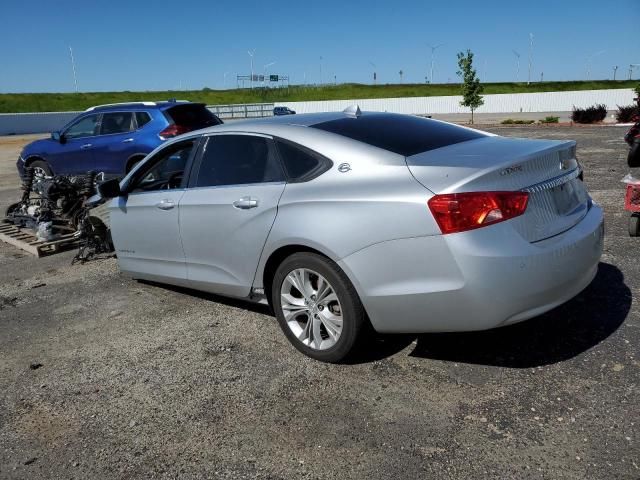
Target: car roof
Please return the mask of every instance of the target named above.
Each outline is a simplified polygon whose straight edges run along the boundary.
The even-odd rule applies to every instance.
[[[168,100],[166,101],[151,101],[131,102],[117,103],[93,106],[87,109],[86,112],[122,111],[133,111],[143,109],[152,109],[165,110],[174,106],[187,104],[194,105],[205,105],[204,103],[200,103],[183,100]]]
[[[383,112],[362,112],[358,109],[348,109],[344,111],[280,116],[231,122],[199,130],[199,134],[222,132],[235,132],[258,133],[279,136],[295,141],[305,139],[310,140],[324,136],[325,143],[330,135],[333,143],[340,139],[381,149],[405,157],[457,143],[480,138],[489,134],[474,129],[441,121],[414,116]]]

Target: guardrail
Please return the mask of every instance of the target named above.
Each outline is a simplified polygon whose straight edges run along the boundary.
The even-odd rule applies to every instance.
[[[274,103],[261,103],[259,104],[246,104],[224,105],[209,105],[206,107],[221,119],[246,118],[259,118],[273,116]]]

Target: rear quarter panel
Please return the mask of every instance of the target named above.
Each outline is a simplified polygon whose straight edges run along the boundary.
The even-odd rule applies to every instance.
[[[323,145],[304,142],[306,146],[325,155],[333,161],[332,168],[317,178],[308,182],[287,184],[279,203],[277,216],[262,255],[254,284],[257,289],[261,287],[264,266],[270,255],[279,248],[290,245],[303,245],[320,251],[336,262],[342,258],[370,245],[395,239],[440,234],[439,230],[428,209],[427,201],[433,194],[413,178],[406,165],[404,157],[330,134],[323,134],[333,136],[332,141]],[[342,163],[348,163],[351,169],[343,173],[337,169]]]

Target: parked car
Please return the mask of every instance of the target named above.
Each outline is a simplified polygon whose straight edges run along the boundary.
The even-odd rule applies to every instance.
[[[564,303],[585,288],[595,276],[603,246],[603,211],[588,195],[575,154],[576,142],[506,138],[435,120],[387,113],[363,113],[353,109],[340,113],[298,115],[294,123],[284,117],[234,123],[179,137],[153,152],[121,182],[107,181],[99,189],[103,198],[115,198],[108,203],[112,236],[121,270],[135,278],[153,280],[271,304],[286,337],[299,351],[322,361],[338,362],[351,351],[368,322],[377,332],[398,333],[467,331],[488,329],[527,320]]]
[[[163,142],[180,134],[223,123],[204,104],[179,101],[166,101],[164,102],[143,102],[103,105],[89,108],[60,130],[51,134],[51,138],[38,140],[25,146],[17,162],[17,168],[22,177],[25,167],[33,167],[37,175],[83,174],[92,170],[102,172],[107,176],[123,176],[131,170],[133,166]]]
[[[287,107],[275,107],[273,111],[274,116],[291,115],[295,114],[297,113],[293,110]]]

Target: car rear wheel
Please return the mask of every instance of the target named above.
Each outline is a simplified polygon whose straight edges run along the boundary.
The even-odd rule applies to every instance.
[[[636,213],[633,213],[629,218],[629,235],[632,237],[636,237],[640,236],[640,214]]]
[[[47,176],[52,176],[52,172],[49,166],[45,161],[41,160],[37,160],[29,163],[29,168],[32,168],[34,172],[34,177],[37,179],[41,179]]]
[[[290,342],[302,353],[317,360],[334,363],[342,360],[353,350],[365,323],[365,311],[353,286],[342,270],[333,262],[317,254],[304,252],[291,255],[281,263],[274,276],[272,287],[272,301],[280,326]]]

